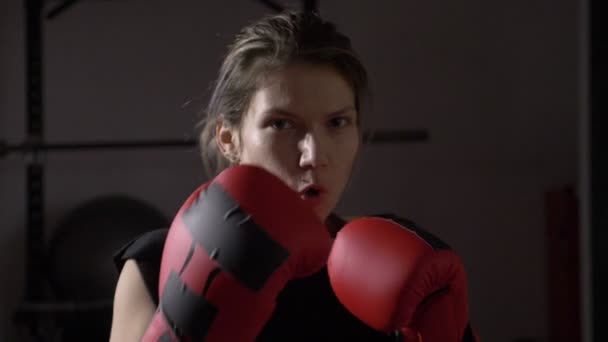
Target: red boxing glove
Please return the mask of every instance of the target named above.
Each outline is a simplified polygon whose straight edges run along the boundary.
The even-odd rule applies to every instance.
[[[429,233],[418,228],[411,222],[391,216],[357,219],[345,225],[337,235],[328,262],[328,271],[331,284],[338,299],[354,315],[370,326],[380,331],[402,336],[403,341],[450,342],[475,341],[469,325],[469,314],[466,275],[461,259],[443,242]]]
[[[242,342],[254,340],[272,314],[276,297],[290,279],[309,275],[319,270],[325,265],[331,245],[331,240],[327,229],[314,213],[313,209],[280,180],[263,169],[252,166],[238,166],[226,170],[191,195],[179,211],[171,226],[165,243],[160,271],[159,290],[160,301],[158,309],[142,341],[147,342],[169,341],[208,342],[221,341]]]

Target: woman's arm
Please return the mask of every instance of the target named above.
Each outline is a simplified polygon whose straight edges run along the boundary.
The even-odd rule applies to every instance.
[[[138,265],[134,260],[131,259],[126,261],[118,279],[114,298],[113,313],[110,342],[139,342],[149,323],[155,312],[156,308],[146,286]]]

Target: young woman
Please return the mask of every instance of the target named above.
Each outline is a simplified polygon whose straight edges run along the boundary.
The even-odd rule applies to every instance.
[[[313,204],[315,214],[324,222],[332,237],[346,222],[333,213],[349,180],[361,146],[361,105],[365,98],[368,86],[366,70],[353,50],[349,38],[337,30],[334,25],[313,14],[287,12],[264,18],[244,28],[230,47],[219,73],[213,94],[201,124],[200,144],[206,168],[213,176],[233,165],[253,165],[265,169]],[[354,316],[340,303],[331,287],[326,266],[311,276],[289,281],[278,296],[275,309],[256,341],[393,341],[394,337],[374,329]],[[138,238],[118,252],[115,259],[121,272],[116,289],[110,342],[139,341],[148,327],[158,305],[159,267],[167,230],[158,230]]]

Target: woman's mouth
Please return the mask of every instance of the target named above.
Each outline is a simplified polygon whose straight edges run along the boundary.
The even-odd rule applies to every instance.
[[[315,185],[310,185],[312,186],[307,186],[307,187],[300,191],[301,198],[306,201],[311,203],[313,206],[317,206],[318,204],[321,200],[325,192],[325,189],[319,186]]]

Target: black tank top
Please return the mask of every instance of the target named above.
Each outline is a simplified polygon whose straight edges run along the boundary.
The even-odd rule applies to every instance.
[[[362,341],[381,342],[395,341],[391,336],[374,330],[352,315],[339,302],[330,286],[327,269],[324,268],[310,277],[290,281],[277,299],[276,308],[271,318],[256,341],[263,342],[282,341]],[[158,280],[162,252],[168,229],[162,229],[149,232],[128,243],[115,254],[114,258],[117,268],[121,270],[126,260],[133,259],[137,262],[151,296],[158,305]]]

